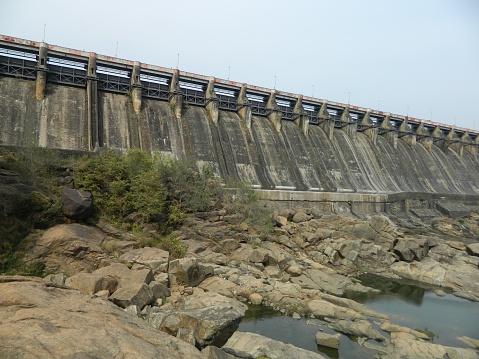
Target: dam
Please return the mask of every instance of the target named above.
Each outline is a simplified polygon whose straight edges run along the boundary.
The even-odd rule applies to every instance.
[[[479,204],[479,162],[477,156],[479,133],[475,131],[364,108],[186,72],[8,36],[0,35],[0,146],[43,147],[67,150],[94,152],[106,149],[140,148],[150,152],[194,161],[199,169],[210,168],[222,178],[229,177],[244,181],[257,188],[265,199],[278,206],[315,206],[326,212],[370,213],[413,210],[426,216],[428,210],[437,210],[450,215]]]

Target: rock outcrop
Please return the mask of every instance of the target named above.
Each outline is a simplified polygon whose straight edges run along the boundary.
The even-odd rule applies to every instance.
[[[123,358],[205,359],[204,355],[195,348],[179,339],[158,331],[142,320],[127,313],[112,303],[99,298],[89,296],[74,290],[49,286],[40,279],[0,277],[0,357],[7,358]]]

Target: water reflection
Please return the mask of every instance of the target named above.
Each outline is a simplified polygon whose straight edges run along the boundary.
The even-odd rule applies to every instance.
[[[359,278],[363,285],[365,285],[379,290],[382,292],[370,292],[366,293],[350,292],[346,292],[345,296],[356,301],[365,302],[375,299],[375,298],[390,294],[400,297],[404,301],[418,306],[422,305],[424,296],[427,290],[416,285],[410,284],[406,281],[393,281],[390,279],[370,274],[362,274]]]

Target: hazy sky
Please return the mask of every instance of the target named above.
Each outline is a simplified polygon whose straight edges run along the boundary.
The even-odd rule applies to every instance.
[[[275,85],[278,90],[311,96],[323,99],[346,103],[369,108],[416,117],[479,130],[479,113],[475,107],[479,105],[479,0],[302,0],[290,1],[249,0],[89,1],[62,1],[0,0],[0,34],[41,41],[46,23],[46,43],[108,55],[112,55],[155,65],[176,68],[179,53],[179,69],[185,71],[271,88]]]

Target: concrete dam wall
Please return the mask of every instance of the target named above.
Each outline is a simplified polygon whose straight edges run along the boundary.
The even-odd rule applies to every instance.
[[[385,210],[384,204],[392,194],[409,193],[409,199],[421,193],[471,200],[479,196],[479,162],[477,156],[478,134],[472,131],[332,102],[305,97],[157,67],[103,57],[98,55],[15,39],[2,37],[0,47],[0,145],[46,147],[71,150],[96,151],[102,148],[123,149],[138,148],[195,161],[200,169],[208,166],[223,178],[227,176],[245,181],[264,191],[265,197],[280,201],[367,202],[376,203],[373,211]]]

